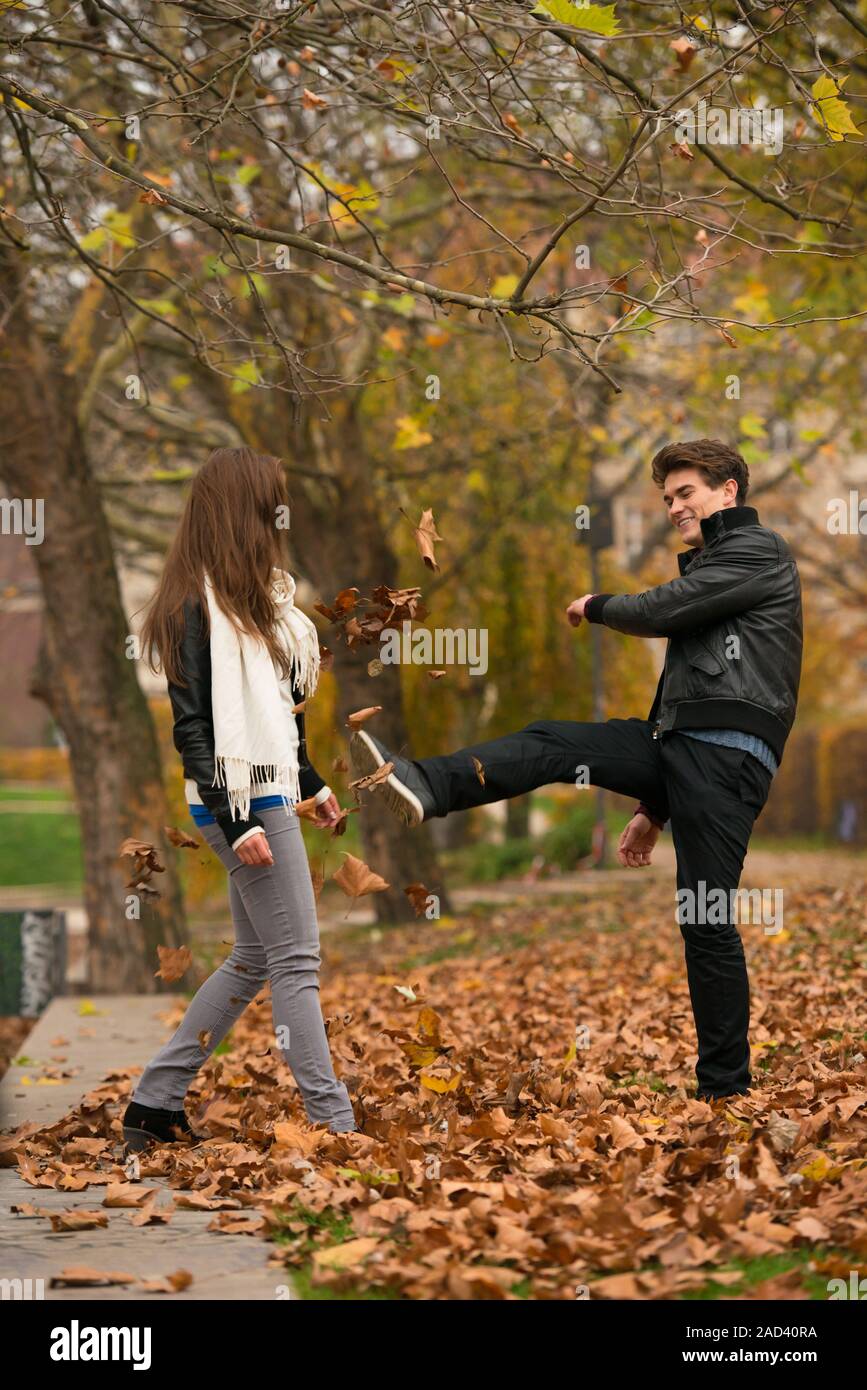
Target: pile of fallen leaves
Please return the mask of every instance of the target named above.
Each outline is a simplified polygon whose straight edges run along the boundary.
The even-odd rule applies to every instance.
[[[694,1033],[670,888],[644,882],[554,906],[529,899],[454,919],[327,940],[322,996],[336,1068],[348,1084],[364,1133],[336,1136],[308,1124],[290,1073],[274,1047],[268,995],[260,995],[232,1031],[230,1051],[209,1061],[187,1098],[190,1121],[209,1138],[193,1146],[162,1147],[123,1168],[119,1116],[132,1082],[128,1071],[113,1074],[61,1123],[3,1141],[4,1156],[32,1186],[83,1192],[102,1186],[111,1200],[146,1206],[141,1222],[169,1218],[152,1209],[148,1178],[166,1181],[180,1204],[214,1212],[211,1229],[276,1239],[274,1259],[335,1290],[388,1290],[413,1298],[574,1298],[589,1287],[591,1297],[668,1298],[715,1283],[735,1297],[805,1298],[797,1268],[739,1289],[743,1261],[808,1250],[822,1278],[867,1273],[867,1069],[864,1056],[862,907],[856,892],[820,886],[788,899],[785,931],[773,936],[743,925],[751,976],[754,1091],[713,1105],[694,1099]]]

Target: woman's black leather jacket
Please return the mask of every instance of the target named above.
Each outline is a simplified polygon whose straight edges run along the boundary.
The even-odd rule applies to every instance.
[[[213,785],[215,769],[214,735],[211,694],[211,667],[209,637],[204,633],[202,610],[198,599],[190,598],[184,606],[184,631],[179,650],[179,659],[186,685],[168,682],[168,691],[174,715],[173,741],[182,759],[185,777],[195,781],[202,804],[212,813],[230,845],[251,828],[262,827],[262,822],[253,811],[247,820],[233,819],[225,787]],[[304,712],[296,713],[299,741],[299,780],[302,799],[312,796],[326,784],[307,758]],[[293,687],[294,703],[300,703],[304,696]]]

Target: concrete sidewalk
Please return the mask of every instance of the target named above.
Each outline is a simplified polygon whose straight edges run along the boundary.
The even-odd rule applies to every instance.
[[[216,1233],[206,1229],[214,1213],[176,1210],[169,1225],[131,1226],[131,1209],[102,1208],[103,1187],[71,1192],[30,1186],[11,1167],[0,1170],[0,1279],[44,1279],[46,1299],[71,1300],[275,1300],[277,1287],[289,1284],[288,1273],[267,1263],[275,1248],[257,1237]],[[110,996],[93,998],[94,1014],[80,1015],[81,999],[55,999],[21,1045],[21,1055],[32,1060],[27,1066],[12,1066],[0,1082],[0,1123],[5,1134],[30,1120],[44,1125],[59,1120],[112,1071],[143,1065],[170,1035],[169,1027],[159,1017],[172,1003],[167,996]],[[78,1264],[104,1271],[121,1271],[144,1278],[163,1277],[182,1269],[193,1275],[193,1284],[178,1294],[147,1294],[132,1286],[49,1289],[50,1277]],[[26,1203],[57,1212],[81,1208],[106,1212],[109,1226],[77,1232],[53,1233],[47,1217],[33,1218],[12,1214],[11,1206]],[[76,1075],[57,1084],[38,1085],[38,1078],[58,1054],[66,1057],[65,1069],[78,1069]],[[171,1208],[170,1188],[160,1178],[142,1179],[150,1187],[164,1187],[167,1195],[158,1199],[159,1208]]]

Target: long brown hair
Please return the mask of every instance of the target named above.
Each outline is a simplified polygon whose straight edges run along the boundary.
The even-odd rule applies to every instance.
[[[171,682],[186,685],[178,653],[184,627],[183,607],[187,599],[197,597],[201,606],[204,633],[209,632],[208,611],[203,579],[208,574],[219,606],[238,627],[263,640],[285,679],[290,673],[290,658],[274,636],[276,609],[270,590],[273,567],[287,568],[285,529],[278,527],[279,508],[289,508],[281,460],[246,447],[215,449],[195,475],[155,594],[148,607],[141,631],[143,653],[153,672],[162,668]]]

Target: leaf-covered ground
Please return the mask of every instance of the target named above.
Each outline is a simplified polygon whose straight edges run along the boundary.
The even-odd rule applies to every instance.
[[[863,903],[858,891],[823,885],[788,896],[785,932],[741,927],[751,964],[754,1091],[713,1107],[694,1098],[694,1036],[670,887],[636,880],[579,905],[530,900],[385,932],[359,931],[325,940],[322,998],[337,1067],[349,1085],[365,1132],[337,1137],[307,1124],[290,1073],[274,1051],[268,995],[252,1004],[188,1096],[188,1115],[210,1138],[196,1146],[163,1148],[142,1159],[139,1174],[119,1166],[119,1114],[131,1082],[124,1071],[110,1078],[61,1124],[4,1143],[31,1184],[79,1191],[130,1184],[129,1201],[147,1206],[148,1178],[167,1179],[179,1202],[214,1209],[213,1227],[270,1238],[306,1296],[446,1298],[669,1298],[673,1297],[828,1298],[828,1279],[867,1274],[867,1093]]]

